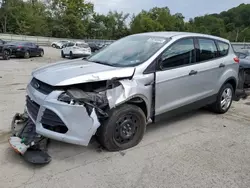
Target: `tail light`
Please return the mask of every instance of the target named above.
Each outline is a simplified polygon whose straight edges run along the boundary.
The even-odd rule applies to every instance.
[[[238,57],[235,57],[234,59],[235,63],[239,63],[240,61]]]
[[[21,46],[17,46],[18,49],[19,47],[19,49],[23,47]]]

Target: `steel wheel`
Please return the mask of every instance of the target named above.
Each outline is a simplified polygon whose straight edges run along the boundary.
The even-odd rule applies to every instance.
[[[223,92],[221,96],[221,107],[223,110],[227,110],[229,107],[232,101],[232,92],[231,88],[225,88],[225,90]]]
[[[114,138],[116,143],[120,145],[123,144],[130,142],[134,137],[137,132],[138,128],[139,119],[136,115],[132,114],[128,114],[118,119],[118,120],[116,123]]]
[[[127,149],[135,146],[142,140],[144,133],[146,129],[146,118],[144,113],[141,108],[135,105],[129,104],[124,104],[110,110],[109,114],[109,118],[103,121],[102,125],[98,129],[96,134],[98,140],[107,150],[112,151],[119,151]]]

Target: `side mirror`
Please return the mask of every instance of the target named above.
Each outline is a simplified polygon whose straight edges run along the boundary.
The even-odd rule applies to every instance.
[[[36,45],[37,48],[39,48],[39,45]]]

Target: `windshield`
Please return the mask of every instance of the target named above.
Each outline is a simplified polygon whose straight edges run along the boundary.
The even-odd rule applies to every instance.
[[[141,35],[133,35],[121,39],[109,45],[102,50],[93,55],[88,58],[89,61],[91,61],[95,62],[112,66],[122,67],[126,67],[135,66],[140,64],[144,62],[148,59],[154,54],[170,40],[167,38],[160,37],[156,37]]]

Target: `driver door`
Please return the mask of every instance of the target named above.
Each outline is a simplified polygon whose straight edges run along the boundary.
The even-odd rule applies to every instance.
[[[165,113],[192,103],[196,101],[204,96],[202,83],[202,79],[200,78],[197,70],[196,57],[196,50],[193,38],[186,38],[179,40],[166,49],[161,56],[159,65],[160,67],[160,71],[156,72],[155,98],[155,113],[156,117]]]

